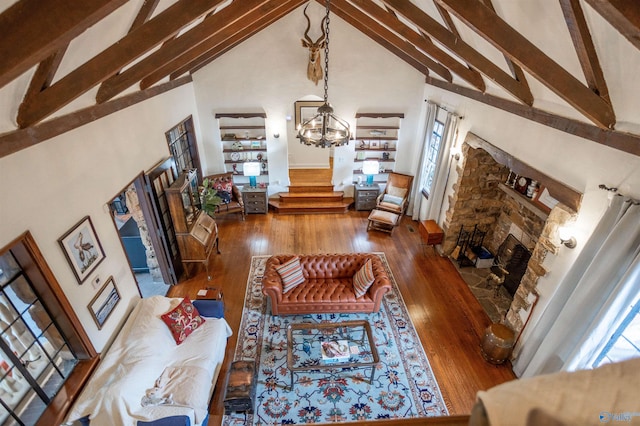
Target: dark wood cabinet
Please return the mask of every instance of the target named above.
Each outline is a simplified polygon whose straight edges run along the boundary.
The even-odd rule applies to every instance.
[[[197,174],[194,170],[182,174],[165,192],[175,230],[176,238],[182,262],[188,275],[188,263],[201,263],[206,267],[207,278],[211,279],[209,268],[210,256],[214,248],[219,254],[217,225],[214,219],[201,210],[198,188]]]

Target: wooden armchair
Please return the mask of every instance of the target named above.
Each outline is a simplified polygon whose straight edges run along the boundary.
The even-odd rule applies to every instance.
[[[218,205],[214,213],[217,216],[234,213],[240,213],[243,221],[245,218],[245,211],[243,199],[241,191],[233,182],[233,175],[232,171],[227,173],[224,173],[207,176],[205,178],[210,180],[212,185],[218,192],[223,191],[230,193],[231,197],[229,202]]]
[[[378,196],[376,204],[376,209],[390,212],[403,216],[409,204],[409,197],[413,180],[413,176],[393,172],[389,173],[387,184],[384,191]]]

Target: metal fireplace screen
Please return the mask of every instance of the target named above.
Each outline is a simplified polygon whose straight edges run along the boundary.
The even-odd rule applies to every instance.
[[[495,259],[495,263],[509,272],[506,276],[503,285],[512,296],[514,295],[526,270],[531,253],[518,239],[510,234],[500,246]]]

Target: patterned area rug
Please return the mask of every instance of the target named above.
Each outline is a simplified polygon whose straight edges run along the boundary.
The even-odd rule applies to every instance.
[[[265,297],[261,291],[261,282],[268,256],[256,256],[252,258],[243,313],[234,360],[257,360],[257,384],[254,414],[232,413],[224,416],[223,425],[255,425],[327,423],[396,418],[444,416],[448,413],[438,386],[383,252],[375,254],[381,257],[393,284],[393,290],[385,295],[380,312],[375,314],[328,314],[272,316]],[[373,384],[368,383],[371,369],[347,372],[339,369],[328,371],[297,372],[294,390],[289,390],[290,372],[287,366],[287,326],[292,323],[313,322],[339,322],[361,319],[369,320],[381,362],[377,368]]]

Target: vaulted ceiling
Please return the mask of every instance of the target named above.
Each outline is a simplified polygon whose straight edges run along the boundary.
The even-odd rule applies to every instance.
[[[14,119],[18,129],[0,135],[0,158],[190,81],[190,75],[271,24],[305,4],[309,0],[172,0],[168,5],[160,0],[138,0],[127,32],[71,70],[60,71],[60,65],[78,37],[129,2],[125,0],[20,0],[5,8],[0,17],[3,35],[0,39],[0,89],[21,76],[30,75],[29,83]],[[581,70],[572,72],[538,47],[500,15],[490,0],[331,0],[331,12],[425,75],[426,83],[538,122],[635,155],[640,155],[640,135],[616,130],[616,113],[584,9],[589,6],[640,51],[640,3],[636,0],[547,0],[557,2],[571,39]],[[579,113],[579,119],[561,116],[535,107],[536,100],[531,89],[532,80],[542,85]],[[60,116],[59,111],[79,97],[97,87],[95,104]],[[476,47],[480,40],[500,55],[488,55]]]

